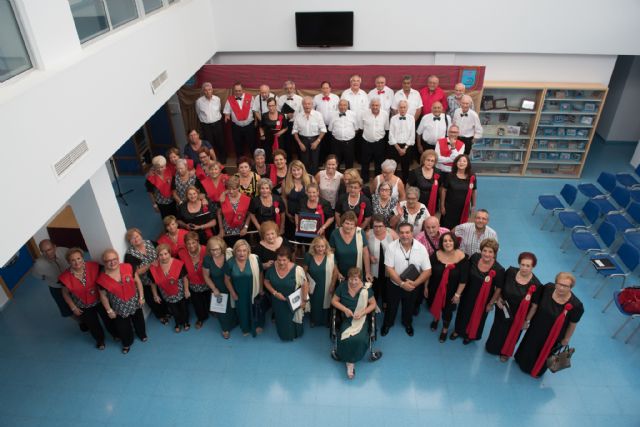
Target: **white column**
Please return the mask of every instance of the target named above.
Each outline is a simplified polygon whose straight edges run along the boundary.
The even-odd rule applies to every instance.
[[[112,185],[106,165],[102,165],[98,170],[70,199],[70,203],[76,218],[92,259],[99,261],[104,250],[108,248],[113,248],[118,251],[122,260],[127,246],[125,240],[126,228]]]

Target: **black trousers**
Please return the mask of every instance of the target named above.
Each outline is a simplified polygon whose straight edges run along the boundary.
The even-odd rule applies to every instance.
[[[176,328],[177,327],[182,327],[189,323],[189,314],[187,302],[185,298],[183,298],[179,301],[174,303],[167,302],[167,306],[171,314],[174,318]]]
[[[410,168],[415,156],[415,147],[402,144],[400,144],[400,148],[407,148],[407,152],[404,156],[400,156],[397,150],[394,146],[388,146],[390,147],[388,156],[396,161],[400,166],[402,171],[401,175],[403,182],[407,182],[409,175]]]
[[[208,319],[210,305],[211,291],[207,290],[203,292],[198,292],[191,290],[191,303],[193,306],[198,321],[203,322]]]
[[[403,326],[407,327],[412,326],[413,312],[418,290],[407,291],[392,283],[390,279],[387,282],[387,310],[384,317],[383,326],[390,327],[394,324],[400,302],[402,302],[402,313],[401,317]]]
[[[463,142],[464,142],[465,146],[464,154],[465,154],[469,155],[471,151],[474,139],[474,137],[467,137],[459,136],[458,139]]]
[[[134,314],[128,317],[124,318],[119,315],[113,320],[123,347],[129,347],[132,345],[134,336],[134,329],[136,335],[141,340],[146,338],[146,328],[143,311],[140,307]]]
[[[345,164],[345,169],[352,168],[354,164],[355,152],[355,143],[354,139],[343,141],[337,140],[334,138],[332,142],[332,148],[333,154],[337,157],[338,169],[340,169],[340,165],[343,160]]]
[[[159,304],[155,302],[152,291],[150,286],[143,286],[143,291],[145,300],[151,311],[156,318],[159,319],[167,317],[169,313],[166,305],[164,301]]]
[[[101,303],[89,308],[82,309],[83,313],[79,317],[80,321],[81,321],[87,326],[90,333],[97,345],[103,345],[105,341],[105,336],[103,328],[100,321],[99,308],[101,307]]]
[[[290,163],[298,154],[297,143],[294,139],[292,133],[293,121],[286,121],[287,128],[286,132],[279,137],[279,148],[283,150],[287,153],[287,162]]]
[[[317,136],[308,137],[300,135],[298,136],[300,140],[307,150],[304,151],[300,150],[299,155],[300,160],[305,164],[308,173],[314,175],[318,172],[320,154],[322,142],[322,140],[315,150],[311,148],[311,144],[317,139]]]
[[[382,277],[375,277],[373,281],[372,286],[374,293],[375,299],[383,304],[387,304],[387,283],[388,279],[384,275],[383,271],[379,273]]]
[[[361,163],[362,171],[361,176],[365,186],[369,184],[370,177],[369,166],[371,161],[374,160],[374,167],[375,177],[381,173],[381,165],[385,158],[385,152],[387,144],[386,142],[386,138],[385,138],[375,142],[368,142],[364,140],[361,145]]]
[[[320,146],[320,164],[324,164],[328,155],[333,153],[333,143],[334,139],[332,134],[333,133],[327,130]],[[328,124],[327,127],[328,129]]]
[[[247,150],[248,150],[252,158],[253,153],[256,148],[256,130],[253,122],[251,122],[245,126],[239,126],[232,122],[232,136],[236,157],[236,159],[244,155]]]
[[[200,122],[201,131],[202,135],[202,139],[210,142],[214,148],[217,158],[222,164],[225,164],[227,157],[225,145],[223,127],[223,120],[218,120],[217,122],[209,123],[204,123]]]

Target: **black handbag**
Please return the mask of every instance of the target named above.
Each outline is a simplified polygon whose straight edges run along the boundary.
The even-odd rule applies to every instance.
[[[414,281],[419,277],[420,273],[414,264],[410,264],[402,273],[399,277],[403,281],[409,280]]]
[[[546,363],[549,370],[554,373],[571,367],[571,357],[575,352],[575,348],[571,348],[567,345],[559,348],[557,352],[555,352],[548,357]]]

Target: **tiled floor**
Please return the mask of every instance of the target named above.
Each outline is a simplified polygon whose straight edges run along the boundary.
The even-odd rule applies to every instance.
[[[293,343],[280,343],[273,326],[268,325],[265,334],[257,338],[244,338],[236,331],[228,342],[220,337],[217,321],[211,319],[202,330],[178,334],[151,318],[148,323],[149,343],[136,342],[129,354],[123,357],[117,344],[111,342],[103,353],[94,349],[88,334],[81,334],[73,322],[58,318],[45,286],[29,278],[21,285],[14,299],[0,315],[0,426],[242,426],[246,425],[347,426],[447,426],[468,425],[543,426],[640,426],[640,334],[625,346],[621,339],[611,340],[610,334],[623,320],[614,308],[603,314],[599,312],[611,293],[606,291],[596,300],[590,298],[596,284],[592,272],[579,279],[575,291],[585,304],[586,312],[571,343],[578,349],[571,369],[536,380],[522,373],[512,361],[504,365],[483,350],[483,342],[464,346],[458,341],[439,344],[435,333],[429,332],[425,312],[415,321],[416,335],[410,339],[398,325],[377,342],[385,357],[377,363],[359,362],[355,381],[346,381],[343,365],[330,360],[327,329],[307,329],[303,338]],[[564,233],[539,230],[543,214],[530,215],[537,194],[560,190],[562,179],[480,178],[479,206],[491,210],[491,225],[497,229],[501,244],[499,259],[505,265],[515,264],[518,251],[532,250],[540,257],[536,275],[548,282],[557,271],[570,269],[578,255],[573,249],[563,253],[558,249]],[[127,198],[131,205],[123,210],[127,224],[139,226],[148,237],[153,237],[160,231],[160,220],[152,213],[139,178],[122,178],[122,189],[136,188]],[[625,170],[634,146],[596,144],[593,149],[583,179],[594,179],[602,168]]]

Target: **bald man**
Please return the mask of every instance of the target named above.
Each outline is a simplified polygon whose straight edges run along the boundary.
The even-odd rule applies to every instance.
[[[447,97],[447,101],[450,115],[454,113],[456,109],[460,108],[460,105],[462,98],[465,94],[466,88],[463,83],[457,83],[454,87],[454,93]],[[472,100],[470,108],[473,110],[475,110],[474,104]]]
[[[270,98],[275,98],[274,94],[270,92],[270,88],[267,84],[262,84],[259,88],[259,93],[253,98],[252,105],[252,110],[254,114],[255,120],[255,127],[259,126],[263,114],[268,112],[267,100]]]

